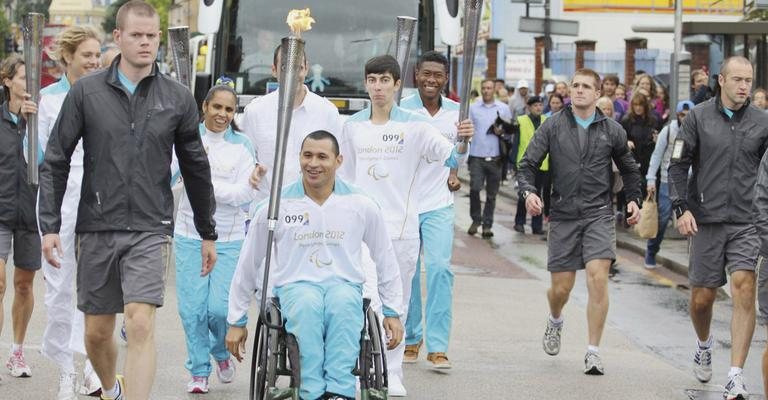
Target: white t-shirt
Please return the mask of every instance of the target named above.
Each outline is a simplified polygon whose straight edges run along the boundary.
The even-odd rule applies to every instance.
[[[393,247],[387,233],[381,211],[374,201],[357,189],[337,178],[333,193],[321,206],[305,195],[303,185],[300,180],[285,187],[281,195],[279,215],[275,232],[272,263],[270,269],[269,288],[278,287],[298,281],[321,282],[331,279],[340,279],[348,282],[362,284],[365,280],[365,273],[361,263],[361,244],[366,244],[375,263],[378,276],[378,287],[383,305],[391,312],[398,315],[402,313],[402,284]],[[249,307],[252,296],[262,288],[268,229],[267,200],[259,204],[242,248],[230,290],[227,321],[233,325],[241,325]]]
[[[309,133],[319,130],[325,130],[338,137],[341,132],[341,120],[336,106],[326,99],[306,89],[306,95],[301,105],[293,110],[284,163],[283,183],[288,183],[300,178],[299,155],[302,141]],[[271,189],[272,171],[276,149],[277,124],[279,92],[275,91],[264,96],[255,99],[246,106],[240,127],[245,135],[249,137],[255,148],[260,165],[267,166],[268,171],[262,180],[257,191],[257,202],[268,197]]]
[[[230,241],[243,240],[245,236],[245,228],[244,223],[247,216],[242,207],[250,205],[256,195],[256,191],[250,187],[249,178],[254,168],[256,161],[254,157],[253,148],[248,138],[229,129],[222,133],[215,133],[208,130],[201,123],[202,141],[210,165],[212,182],[216,204],[216,210],[214,216],[219,241],[225,242]],[[176,218],[175,234],[194,239],[201,240],[194,224],[194,215],[186,191],[184,191],[181,198]],[[175,157],[172,168],[175,174],[178,169]]]
[[[454,145],[446,139],[421,115],[393,106],[388,123],[376,126],[370,121],[371,109],[367,108],[351,116],[344,124],[341,147],[341,153],[344,159],[341,169],[341,176],[358,186],[375,199],[382,207],[384,216],[391,239],[402,240],[419,238],[419,214],[417,173],[430,162],[438,163],[451,167],[458,166]]]
[[[454,204],[454,194],[448,189],[447,182],[451,170],[442,163],[434,162],[424,159],[428,163],[417,173],[417,184],[419,203],[419,214],[447,207]],[[400,107],[416,112],[428,118],[431,124],[451,143],[455,143],[457,139],[457,124],[459,117],[459,103],[441,96],[441,106],[439,110],[433,117],[424,106],[418,93],[401,100]]]

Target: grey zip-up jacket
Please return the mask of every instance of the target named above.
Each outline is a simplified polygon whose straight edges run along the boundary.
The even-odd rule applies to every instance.
[[[758,167],[768,144],[768,115],[747,103],[734,113],[732,119],[726,116],[718,92],[715,97],[697,105],[685,119],[673,147],[673,152],[668,173],[671,201],[676,214],[682,214],[686,209],[690,210],[698,223],[753,223],[752,205]],[[689,179],[688,170],[692,165],[692,174]]]
[[[64,102],[46,148],[45,157],[40,176],[39,218],[41,233],[58,233],[61,225],[60,211],[67,183],[71,156],[79,139],[83,137],[84,159],[84,174],[75,232],[118,231],[155,232],[173,235],[173,197],[170,185],[172,152],[174,147],[194,215],[195,228],[203,239],[216,240],[214,216],[215,206],[210,168],[200,137],[196,102],[187,88],[159,73],[156,64],[151,74],[139,82],[133,95],[124,88],[118,79],[119,56],[108,69],[82,78],[71,88]]]
[[[518,185],[521,197],[524,191],[537,192],[534,183],[536,173],[545,157],[549,154],[549,169],[552,178],[551,213],[551,220],[571,220],[613,214],[611,185],[612,159],[619,168],[624,184],[624,192],[628,201],[634,201],[641,206],[641,176],[637,165],[627,145],[627,134],[619,123],[606,117],[597,108],[594,121],[587,127],[588,145],[586,151],[582,152],[579,142],[577,122],[570,106],[546,119],[536,131],[520,163],[518,171]]]
[[[0,107],[0,224],[9,229],[13,230],[20,229],[33,232],[37,232],[37,221],[35,213],[36,201],[36,191],[34,186],[27,184],[26,178],[27,174],[27,165],[24,152],[24,141],[26,134],[26,121],[19,115],[18,123],[14,122],[6,101]]]
[[[754,219],[760,241],[760,248],[759,253],[764,259],[768,257],[768,151],[763,157],[759,167],[754,195],[753,206]]]

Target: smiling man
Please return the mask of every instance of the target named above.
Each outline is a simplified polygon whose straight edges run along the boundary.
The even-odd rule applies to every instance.
[[[50,135],[40,176],[39,217],[44,257],[52,266],[59,268],[62,245],[59,235],[62,225],[61,208],[69,174],[72,155],[79,140],[83,139],[84,174],[75,230],[77,234],[77,287],[78,307],[85,315],[85,345],[88,356],[102,383],[102,399],[149,399],[156,368],[154,333],[156,308],[163,305],[173,226],[173,196],[170,185],[172,152],[174,147],[194,215],[194,225],[201,238],[201,275],[209,274],[216,261],[215,241],[217,237],[213,215],[215,208],[209,163],[200,137],[197,104],[188,89],[160,73],[155,62],[161,34],[159,16],[153,7],[142,1],[131,0],[118,9],[113,37],[122,53],[109,69],[85,76],[73,85],[62,106],[59,118]],[[128,346],[125,364],[125,386],[116,375],[117,349],[113,339],[115,316],[124,312]]]
[[[729,400],[749,398],[742,372],[749,349],[755,325],[755,273],[758,261],[759,241],[752,213],[752,205],[759,164],[768,146],[768,115],[749,105],[749,98],[753,77],[753,66],[747,58],[736,56],[724,60],[718,77],[719,90],[714,97],[696,106],[684,121],[680,132],[674,142],[668,175],[672,207],[677,217],[677,227],[681,234],[691,237],[688,274],[691,287],[690,316],[698,339],[694,357],[694,375],[700,382],[708,382],[713,374],[711,365],[713,339],[710,333],[713,306],[718,288],[726,284],[730,276],[733,305],[733,315],[731,323],[731,365],[724,397]],[[693,171],[689,180],[689,167]]]
[[[427,118],[396,106],[394,97],[401,84],[399,66],[394,57],[386,55],[372,58],[365,64],[365,85],[371,100],[371,107],[361,111],[350,117],[344,125],[341,153],[345,158],[342,176],[375,198],[383,208],[387,229],[395,250],[402,280],[404,312],[407,312],[419,248],[419,198],[417,194],[417,172],[427,164],[427,160],[453,168],[458,168],[458,154],[466,154],[467,146],[464,142],[455,145],[441,135],[439,131],[430,125]],[[404,344],[387,353],[389,376],[389,395],[394,396],[406,396],[406,390],[402,383],[402,367]],[[458,136],[467,139],[472,137],[472,130],[459,129]],[[400,317],[405,322],[406,313]]]
[[[452,193],[461,187],[455,170],[429,159],[425,159],[417,175],[415,187],[418,191],[419,231],[427,280],[427,296],[425,321],[426,333],[427,359],[435,369],[447,369],[452,366],[446,356],[452,321],[452,295],[454,276],[450,268],[453,240],[454,208],[454,197]],[[424,115],[441,134],[453,144],[456,140],[459,127],[470,131],[474,129],[468,119],[463,125],[459,125],[459,104],[443,96],[442,92],[448,79],[449,61],[443,54],[431,50],[421,56],[416,67],[416,81],[418,93],[401,100],[401,107]],[[406,326],[406,345],[404,362],[412,363],[417,361],[423,337],[420,268],[422,258],[420,254],[413,280],[411,298]]]

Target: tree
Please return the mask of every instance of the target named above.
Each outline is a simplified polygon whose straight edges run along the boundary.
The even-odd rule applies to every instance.
[[[160,19],[160,27],[163,34],[162,42],[164,42],[167,35],[168,21],[168,11],[174,0],[147,0],[146,2],[152,5],[158,12]],[[105,18],[102,24],[102,27],[105,33],[110,34],[116,27],[116,14],[119,8],[129,0],[117,0],[112,2],[107,10]]]
[[[6,51],[6,40],[13,35],[9,21],[5,17],[4,13],[0,13],[0,60],[4,59],[5,57],[9,55]]]
[[[22,21],[23,16],[31,12],[38,13],[45,15],[46,20],[49,20],[48,10],[51,4],[52,0],[27,0],[29,1],[16,2],[16,9],[14,17],[14,22],[20,25]]]

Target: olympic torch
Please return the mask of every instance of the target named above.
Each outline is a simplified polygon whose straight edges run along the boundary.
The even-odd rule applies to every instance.
[[[401,73],[401,85],[396,94],[395,97],[397,104],[399,105],[407,71],[413,34],[416,26],[417,19],[409,16],[397,16],[396,37],[396,42],[395,57],[399,65]]]
[[[26,90],[31,96],[30,100],[37,104],[39,100],[42,57],[42,45],[43,29],[45,22],[45,18],[43,14],[35,13],[29,13],[23,17],[22,29],[23,39],[24,57],[26,76]],[[37,114],[31,114],[27,116],[27,184],[38,186],[39,181],[38,168],[38,119]]]
[[[301,38],[301,32],[311,29],[311,24],[316,21],[310,16],[310,9],[291,10],[286,21],[291,28],[291,34],[281,40],[279,75],[278,110],[275,155],[268,209],[268,233],[265,262],[264,278],[262,284],[261,309],[260,316],[266,325],[277,329],[281,321],[274,324],[266,318],[266,296],[268,289],[268,280],[274,234],[277,224],[283,177],[285,155],[290,128],[296,91],[300,84],[299,79],[299,73],[305,62],[304,57],[304,42]]]
[[[482,10],[483,0],[465,0],[463,39],[463,53],[462,62],[463,68],[461,89],[459,95],[460,96],[459,121],[463,121],[469,118],[470,95],[475,57],[475,53]],[[464,142],[467,139],[459,139]]]
[[[177,81],[186,87],[191,90],[192,86],[192,63],[190,53],[189,44],[190,38],[188,26],[169,27],[168,31],[169,45]]]

